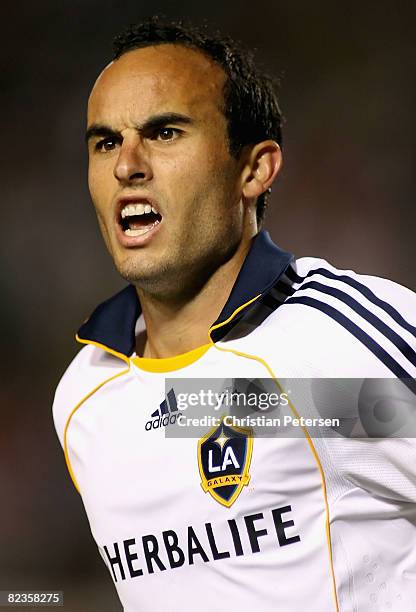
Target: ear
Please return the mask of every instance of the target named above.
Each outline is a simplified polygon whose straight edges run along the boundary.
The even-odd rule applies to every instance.
[[[282,158],[281,150],[278,144],[272,140],[268,140],[256,144],[252,149],[243,170],[242,177],[243,181],[242,192],[246,199],[250,199],[257,198],[268,189],[269,189],[281,168]]]

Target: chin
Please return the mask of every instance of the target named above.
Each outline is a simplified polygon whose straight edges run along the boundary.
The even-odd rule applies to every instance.
[[[166,271],[164,266],[160,264],[158,265],[154,261],[145,263],[142,256],[137,258],[133,257],[124,258],[122,261],[115,261],[116,268],[121,276],[127,281],[136,285],[150,286],[161,281]],[[140,262],[136,260],[140,258]]]

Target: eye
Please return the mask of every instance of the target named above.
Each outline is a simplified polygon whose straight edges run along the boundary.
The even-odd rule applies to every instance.
[[[155,135],[156,140],[169,141],[175,140],[179,135],[180,134],[180,130],[174,128],[168,127],[163,127],[158,129]]]
[[[108,137],[97,142],[95,146],[95,150],[102,152],[107,152],[115,149],[117,142],[115,138],[113,137]]]

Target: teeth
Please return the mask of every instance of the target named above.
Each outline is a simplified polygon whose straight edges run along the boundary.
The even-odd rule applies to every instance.
[[[130,216],[137,216],[145,214],[149,214],[151,212],[158,214],[157,210],[149,204],[144,204],[138,203],[140,204],[131,204],[127,205],[123,208],[121,212],[121,216],[123,219]]]
[[[144,228],[146,229],[137,229],[135,230],[131,229],[127,229],[123,232],[127,235],[130,236],[139,236],[144,234],[148,232],[149,231],[148,228]]]
[[[159,224],[158,220],[151,225],[145,228],[135,229],[129,229],[124,230],[124,234],[128,236],[135,237],[143,235],[147,233],[152,230],[155,226]]]
[[[126,206],[122,209],[121,214],[122,218],[125,218],[129,216],[138,215],[143,215],[145,211],[145,205],[143,204],[131,204]]]

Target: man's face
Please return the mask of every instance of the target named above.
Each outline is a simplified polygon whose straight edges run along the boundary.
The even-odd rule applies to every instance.
[[[243,207],[241,199],[241,163],[230,155],[223,109],[223,86],[226,78],[221,68],[197,51],[177,45],[166,44],[130,51],[109,65],[100,75],[91,93],[88,108],[89,187],[105,242],[121,275],[141,288],[154,292],[184,292],[204,273],[210,273],[232,256],[241,240],[243,229]]]

